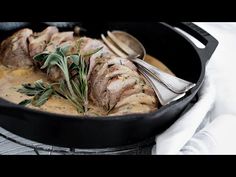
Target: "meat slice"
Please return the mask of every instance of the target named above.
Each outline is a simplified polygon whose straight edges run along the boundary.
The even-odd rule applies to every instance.
[[[67,55],[68,54],[74,54],[77,52],[76,41],[76,40],[73,35],[74,32],[70,31],[71,32],[66,32],[56,33],[52,35],[51,39],[46,48],[45,51],[52,52],[54,52],[58,46],[59,47],[69,46]],[[48,79],[51,81],[57,81],[63,78],[63,74],[59,67],[55,66],[54,66],[50,68],[48,72]]]
[[[68,31],[70,32],[62,32],[53,34],[50,41],[45,50],[45,51],[54,52],[57,47],[64,46],[66,44],[74,45],[75,44],[74,41],[75,39],[73,35],[75,33],[72,31]]]
[[[111,116],[128,114],[133,113],[141,113],[150,112],[156,109],[157,100],[156,99],[154,96],[150,96],[145,94],[146,93],[137,93],[139,94],[134,94],[127,97],[118,102],[114,109],[111,111],[109,115]]]
[[[145,108],[137,111],[140,112],[144,112],[148,110],[150,111],[153,107],[157,106],[156,101],[155,93],[151,87],[140,74],[137,69],[137,68],[130,60],[123,58],[115,56],[112,54],[107,53],[104,55],[97,55],[97,58],[94,58],[89,79],[89,86],[90,88],[89,93],[89,97],[95,105],[103,107],[107,111],[111,111],[115,114],[121,114],[129,110],[118,112],[123,109],[120,107],[125,107],[124,109],[133,105],[137,105],[144,104],[139,100],[143,98],[139,94],[148,97],[144,101],[148,99],[148,98],[152,98],[152,103],[145,105]],[[128,107],[125,103],[117,107],[118,103],[127,98],[132,98],[133,95],[137,95],[139,99],[135,99],[130,105],[127,101]],[[136,112],[135,108],[132,108],[130,114],[132,111]],[[113,111],[116,110],[116,113]]]
[[[143,90],[145,89],[142,87],[145,87],[141,84],[135,84],[135,85],[126,89],[121,95],[120,100],[121,100],[130,96],[131,95],[145,92]]]
[[[135,103],[137,104],[128,104],[122,107],[116,108],[110,112],[108,116],[119,116],[129,114],[146,113],[151,112],[155,110],[156,109],[149,106],[150,105],[146,105]]]
[[[136,71],[136,67],[129,61],[122,61],[125,60],[120,58],[116,57],[113,59],[102,59],[102,61],[98,60],[91,75],[90,81],[89,83],[91,89],[90,96],[92,100],[97,104],[95,105],[100,105],[106,108],[107,109],[109,109],[114,106],[119,99],[120,93],[124,89],[130,85],[128,84],[134,84],[137,79],[138,81],[140,76],[139,75]],[[120,82],[117,84],[122,87],[120,88],[114,88],[114,90],[112,90],[113,84],[112,86],[112,81]]]
[[[39,33],[35,33],[29,37],[29,52],[31,57],[33,57],[38,54],[43,52],[45,49],[47,45],[51,39],[51,37],[55,34],[59,32],[57,27],[51,26],[49,26],[43,31]]]
[[[114,56],[110,57],[104,58],[97,58],[90,76],[89,85],[90,86],[89,97],[95,105],[103,107],[107,111],[109,112],[109,115],[121,115],[129,113],[141,113],[150,112],[157,109],[157,99],[155,93],[148,82],[145,79],[138,71],[135,65],[130,61],[126,59]]]
[[[127,97],[122,99],[122,100],[117,103],[116,108],[118,108],[128,104],[136,104],[136,103],[148,105],[155,107],[153,106],[156,104],[156,100],[155,97],[148,95],[147,95],[144,93],[139,93],[137,94],[133,94]]]
[[[129,76],[127,73],[127,75],[123,75],[117,78],[112,79],[107,87],[106,95],[105,99],[102,99],[107,102],[108,102],[107,109],[109,110],[113,108],[115,108],[114,107],[120,99],[122,92],[128,88],[133,86],[140,81],[138,77]]]
[[[59,80],[64,78],[64,76],[60,68],[56,66],[51,66],[53,67],[49,68],[47,77],[48,79],[49,80],[53,82],[55,81],[59,81]]]
[[[154,90],[142,79],[143,80],[135,84],[134,86],[127,89],[122,93],[119,100],[112,111],[111,114],[118,115],[122,115],[130,111],[129,113],[141,113],[150,112],[156,109],[157,109],[158,101],[155,94]],[[140,106],[138,105],[143,105],[143,107],[137,108]],[[149,111],[147,111],[147,107],[149,107]]]
[[[103,48],[102,49],[90,57],[90,62],[89,60],[90,66],[89,64],[88,78],[90,78],[91,72],[92,72],[98,58],[109,58],[116,55],[114,55],[114,54],[102,41],[90,38],[85,37],[81,37],[83,38],[80,38],[81,44],[81,48],[80,48],[82,53],[87,53],[87,52],[101,48]]]
[[[91,74],[91,82],[93,83],[99,80],[99,77],[109,77],[109,78],[116,73],[114,73],[113,72],[115,71],[119,73],[116,74],[126,73],[124,72],[130,72],[131,70],[136,71],[137,71],[137,69],[135,65],[131,62],[128,60],[117,57],[112,57],[108,58],[102,57],[104,58],[97,58],[95,63],[94,66],[93,70]],[[112,71],[111,76],[106,76],[107,72],[108,73]],[[105,76],[104,74],[105,72]]]
[[[143,88],[143,93],[144,93],[151,96],[155,97],[156,95],[154,91],[151,86],[148,85],[144,85]]]
[[[97,71],[94,77],[94,73],[92,77],[91,78],[91,82],[94,84],[89,84],[93,87],[98,88],[92,92],[96,94],[94,95],[100,96],[106,88],[109,80],[115,77],[123,74],[127,74],[134,75],[138,76],[138,74],[126,66],[120,65],[115,65],[109,66],[109,64],[108,63],[104,63],[103,67],[97,66],[96,65],[95,72],[97,68],[99,68],[98,73]]]
[[[94,101],[103,106],[108,110],[112,108],[116,103],[119,100],[120,96],[124,89],[133,85],[134,85],[138,78],[132,77],[123,78],[126,76],[119,76],[120,74],[122,75],[122,70],[118,70],[117,72],[114,72],[114,77],[107,77],[96,84],[95,84],[93,88],[97,88],[93,90],[93,95],[95,99]],[[119,84],[119,86],[115,87],[116,84]]]
[[[137,67],[129,60],[119,57],[113,57],[112,59],[108,61],[108,66],[115,65],[115,64],[119,65],[123,65],[126,66],[132,70],[137,72]]]
[[[28,48],[28,44],[27,40],[29,36],[33,33],[31,29],[25,28],[15,33],[2,42],[0,48],[0,60],[2,64],[8,67],[16,68],[21,67],[29,67],[33,65],[33,63],[32,59],[29,55]]]

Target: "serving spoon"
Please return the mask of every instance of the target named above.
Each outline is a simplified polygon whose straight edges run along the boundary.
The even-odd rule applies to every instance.
[[[113,31],[112,33],[108,30],[108,35],[111,40],[123,51],[127,54],[128,54],[128,58],[130,59],[137,64],[142,66],[146,70],[154,77],[167,87],[174,92],[179,94],[187,92],[189,90],[195,86],[195,84],[177,77],[169,74],[162,71],[158,68],[144,61],[146,55],[146,51],[144,47],[141,42],[136,39],[136,38],[125,32],[121,31]]]
[[[162,105],[165,105],[182,97],[186,94],[186,92],[196,85],[192,83],[171,75],[166,73],[144,61],[146,55],[146,51],[143,45],[136,38],[125,32],[121,31],[114,31],[112,32],[108,31],[108,35],[107,39],[103,34],[101,36],[105,44],[116,54],[121,57],[127,58],[131,60],[138,65],[139,70],[144,77],[149,81],[157,95]]]

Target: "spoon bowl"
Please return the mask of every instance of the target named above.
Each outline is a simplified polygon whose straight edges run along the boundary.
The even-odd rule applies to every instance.
[[[127,33],[127,32],[115,30],[116,31],[112,31],[112,34],[122,42],[128,46],[132,51],[134,56],[140,56],[137,58],[144,60],[146,55],[146,50],[145,48],[140,41],[133,36]],[[119,46],[121,48],[122,46],[123,45]]]

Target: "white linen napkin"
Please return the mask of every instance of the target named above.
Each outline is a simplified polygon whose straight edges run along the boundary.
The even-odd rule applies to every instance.
[[[235,141],[236,125],[236,116],[234,115],[226,114],[217,117],[209,124],[200,131],[194,135],[180,151],[179,154],[183,154],[188,155],[186,154],[196,155],[200,154],[207,155],[221,154],[220,155],[236,154],[236,145]]]
[[[185,144],[190,140],[197,130],[200,124],[203,122],[204,118],[206,118],[207,114],[212,107],[215,100],[215,88],[214,86],[212,81],[211,83],[211,77],[209,73],[209,70],[206,71],[206,76],[202,89],[200,90],[199,97],[199,101],[186,113],[181,117],[168,129],[163,133],[162,134],[157,136],[156,139],[156,145],[153,149],[153,154],[178,154]]]

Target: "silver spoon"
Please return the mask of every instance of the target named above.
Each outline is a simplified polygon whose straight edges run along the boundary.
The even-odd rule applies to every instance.
[[[110,35],[112,39],[109,38],[105,38],[104,34],[103,36],[102,34],[102,38],[105,43],[114,53],[121,57],[127,58],[131,57],[132,58],[136,58],[130,56],[135,55],[139,52],[143,59],[144,57],[145,59],[146,52],[144,48],[139,41],[131,36],[127,35],[122,35],[125,33],[121,32],[117,32],[111,33],[114,35],[112,36],[109,31],[109,37]],[[183,97],[186,93],[177,94],[169,89],[158,80],[154,77],[141,66],[141,65],[137,65],[140,72],[152,86],[159,100],[162,105],[166,105]],[[123,49],[124,50],[129,52],[122,52],[121,49],[117,49],[120,45]],[[118,45],[119,46],[116,46],[110,41],[113,39],[113,43],[115,40]],[[127,55],[127,53],[131,54],[132,55]],[[142,53],[138,51],[142,51],[144,53]],[[133,47],[131,49],[130,45],[131,46]]]
[[[158,80],[168,88],[174,92],[178,94],[184,93],[193,88],[196,84],[190,82],[177,77],[169,74],[162,71],[158,68],[144,61],[144,59],[146,55],[146,51],[143,45],[136,38],[125,32],[121,31],[113,31],[112,33],[108,30],[108,35],[111,40],[124,52],[129,55],[127,57],[137,64],[142,66],[151,75]],[[139,58],[136,57],[139,56]]]

